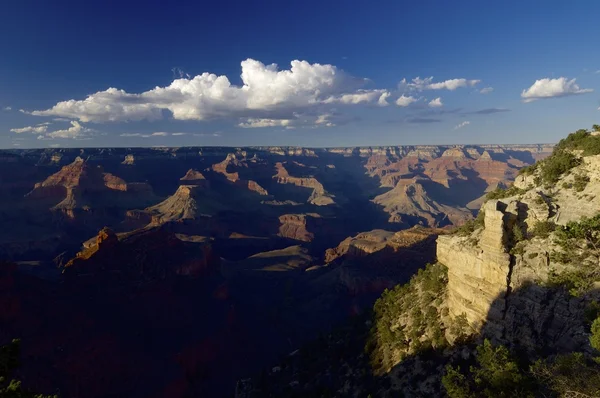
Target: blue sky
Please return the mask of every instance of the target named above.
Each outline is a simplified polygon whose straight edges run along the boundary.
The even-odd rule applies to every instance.
[[[0,148],[113,146],[254,145],[346,146],[421,144],[554,142],[571,131],[600,122],[600,58],[598,18],[600,3],[596,1],[419,1],[383,1],[223,2],[111,1],[17,1],[4,3],[0,18]]]

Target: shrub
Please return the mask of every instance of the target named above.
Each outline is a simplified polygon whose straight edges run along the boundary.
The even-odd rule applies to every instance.
[[[442,383],[447,393],[450,398],[481,397],[534,397],[534,386],[533,379],[520,367],[507,348],[502,345],[495,347],[486,339],[483,344],[477,347],[476,365],[470,367],[468,372],[458,367],[446,366],[446,373],[442,378]]]
[[[531,236],[534,237],[547,238],[556,228],[556,224],[552,221],[541,221],[537,223],[536,223],[532,229],[531,232]]]
[[[476,218],[468,221],[464,224],[453,231],[453,233],[457,234],[460,236],[467,236],[474,232],[475,230],[484,226],[485,211],[480,210]]]
[[[591,334],[589,338],[591,346],[598,351],[600,351],[600,317],[594,320],[591,326]]]
[[[494,190],[487,193],[486,198],[488,200],[501,199],[525,193],[526,191],[525,189],[521,189],[513,185],[510,188],[506,189],[499,187]]]
[[[534,174],[537,169],[537,163],[534,163],[534,164],[524,167],[520,169],[518,174],[521,175],[530,175]]]
[[[582,192],[590,181],[590,179],[588,176],[581,174],[576,174],[574,177],[573,188],[578,192]]]
[[[564,355],[559,355],[548,359],[536,361],[530,368],[530,372],[539,386],[540,396],[573,397],[579,396],[584,397],[598,396],[600,392],[600,367],[594,362],[581,353],[574,352]]]
[[[542,162],[541,169],[541,177],[543,182],[550,184],[557,182],[561,175],[582,163],[580,159],[570,152],[562,151],[556,152],[556,149],[553,154]]]

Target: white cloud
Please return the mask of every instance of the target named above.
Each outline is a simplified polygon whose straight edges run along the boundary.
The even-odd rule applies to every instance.
[[[170,133],[166,132],[155,132],[153,133],[123,133],[119,135],[122,137],[140,137],[144,138],[155,137],[162,137],[170,135]],[[174,133],[171,135],[181,135],[186,133]]]
[[[183,136],[188,135],[188,133],[182,132],[177,132],[170,134],[173,136]]]
[[[283,119],[279,120],[273,119],[268,119],[250,118],[243,122],[238,124],[239,127],[246,128],[253,128],[276,127],[290,127],[292,120],[288,119]]]
[[[482,88],[479,92],[482,94],[487,94],[493,92],[493,87],[484,87],[486,88]]]
[[[401,89],[406,89],[415,91],[447,89],[448,90],[453,91],[459,88],[466,87],[473,87],[482,81],[480,80],[470,80],[463,78],[450,79],[442,82],[433,83],[433,77],[421,79],[420,77],[416,77],[409,82],[405,79],[402,80],[399,85]]]
[[[328,127],[332,127],[336,125],[334,121],[332,120],[333,116],[332,114],[321,114],[323,115],[319,115],[314,123],[316,125]]]
[[[26,126],[28,127],[10,129],[10,131],[19,134],[24,133],[28,133],[41,134],[46,132],[48,128],[48,126],[45,122],[44,124],[40,124],[35,126]]]
[[[528,103],[539,99],[543,99],[567,96],[588,93],[594,91],[591,89],[581,89],[576,83],[576,78],[569,80],[565,77],[561,77],[554,79],[547,78],[536,80],[534,84],[526,90],[522,90],[521,97],[523,98],[523,102]]]
[[[83,135],[90,132],[94,130],[82,126],[79,122],[75,121],[70,121],[71,125],[68,129],[58,130],[51,132],[46,135],[49,138],[79,138]]]
[[[328,104],[334,103],[351,104],[372,103],[378,99],[380,100],[382,96],[386,96],[385,98],[391,94],[385,90],[358,90],[357,92],[350,94],[345,94],[338,96],[332,96],[324,100],[323,103]]]
[[[443,105],[441,97],[437,97],[429,102],[428,105],[430,107],[442,107]]]
[[[12,107],[8,106],[7,106],[2,109],[5,111],[11,111],[12,109]]]
[[[420,99],[410,96],[401,95],[396,101],[396,105],[401,107],[405,107],[410,105],[410,104],[415,102],[419,100]]]
[[[202,120],[218,118],[290,119],[294,113],[306,109],[322,106],[328,103],[358,104],[378,101],[386,90],[358,90],[367,80],[354,78],[332,65],[311,64],[306,61],[292,61],[290,70],[279,70],[276,64],[266,65],[251,58],[241,62],[241,86],[232,85],[227,77],[206,73],[190,78],[176,78],[169,86],[156,88],[139,94],[129,93],[113,87],[93,94],[82,100],[71,100],[59,102],[50,109],[30,112],[38,116],[55,116],[76,119],[82,122],[96,122],[150,120],[162,118],[165,110],[170,111],[176,120]]]
[[[378,105],[384,107],[384,106],[388,106],[390,104],[387,102],[387,98],[391,96],[391,93],[387,91],[386,91],[382,93],[378,100]]]
[[[454,127],[454,130],[456,130],[466,126],[470,124],[470,121],[464,121],[460,123]]]

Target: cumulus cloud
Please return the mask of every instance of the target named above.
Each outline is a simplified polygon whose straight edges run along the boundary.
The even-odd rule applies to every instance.
[[[388,97],[392,96],[391,95],[391,93],[386,91],[382,93],[378,100],[378,105],[383,107],[384,106],[388,106],[389,104],[387,101]]]
[[[168,110],[176,120],[203,120],[219,118],[268,119],[286,120],[292,117],[294,113],[333,103],[350,104],[377,103],[387,91],[360,89],[368,80],[352,77],[333,65],[312,63],[305,61],[292,60],[290,70],[279,70],[276,64],[266,65],[251,58],[241,62],[241,86],[233,85],[226,76],[204,73],[191,78],[186,76],[175,79],[170,85],[139,93],[129,93],[119,88],[112,88],[92,94],[82,100],[73,99],[60,102],[49,109],[32,111],[31,115],[64,117],[86,122],[132,121],[161,119]]]
[[[454,130],[457,130],[466,126],[470,124],[470,121],[464,121],[460,123],[454,127]]]
[[[430,107],[442,107],[443,105],[441,97],[437,97],[429,102],[428,105]]]
[[[61,130],[57,130],[46,134],[47,138],[79,138],[87,133],[91,132],[94,130],[82,126],[79,122],[75,121],[71,121],[71,127]]]
[[[173,136],[183,136],[188,135],[188,133],[182,132],[177,132],[170,134]]]
[[[479,92],[482,94],[487,94],[493,92],[493,87],[484,87],[486,88],[482,88]]]
[[[413,103],[418,101],[419,99],[412,96],[408,96],[402,95],[396,100],[396,105],[402,107],[406,107]]]
[[[464,87],[473,87],[482,81],[476,79],[470,80],[463,78],[450,79],[442,82],[433,82],[433,77],[424,78],[416,77],[409,82],[404,78],[399,85],[400,89],[405,89],[414,91],[433,90],[439,90],[444,89],[452,91]]]
[[[554,79],[547,78],[536,80],[534,84],[527,89],[522,91],[521,96],[525,103],[531,102],[536,100],[575,95],[593,92],[593,89],[581,89],[576,83],[576,79],[574,78],[570,80],[565,77],[562,77]]]
[[[12,107],[8,106],[7,106],[2,109],[5,111],[11,111],[12,109]]]
[[[10,131],[19,134],[24,133],[28,133],[41,134],[46,132],[48,128],[48,124],[46,123],[42,123],[44,124],[39,124],[35,126],[27,126],[22,128],[18,128],[10,129]]]

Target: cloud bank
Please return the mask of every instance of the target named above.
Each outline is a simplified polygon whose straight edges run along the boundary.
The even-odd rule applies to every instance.
[[[354,105],[359,104],[374,104],[385,106],[390,93],[385,90],[370,90],[362,89],[368,80],[353,77],[332,65],[312,64],[306,61],[292,60],[290,70],[279,70],[276,64],[266,65],[251,58],[241,62],[241,86],[233,85],[226,76],[204,73],[191,78],[181,73],[170,85],[139,93],[129,93],[119,88],[112,88],[92,94],[82,100],[61,101],[49,109],[33,111],[31,115],[63,117],[85,122],[110,122],[152,120],[162,119],[166,110],[177,120],[205,120],[221,118],[242,118],[282,120],[293,119],[295,113],[332,104]]]

